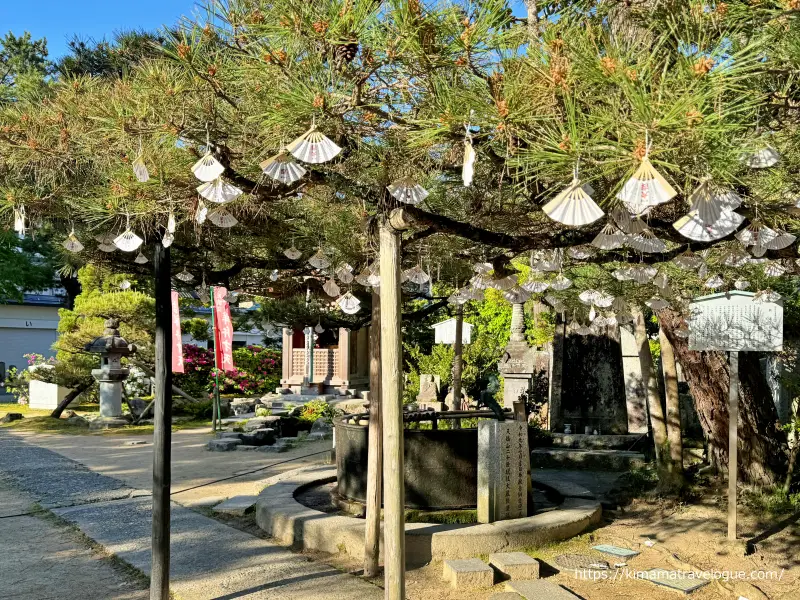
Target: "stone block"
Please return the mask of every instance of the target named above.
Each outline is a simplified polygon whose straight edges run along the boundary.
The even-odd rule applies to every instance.
[[[568,590],[550,581],[538,579],[539,580],[532,580],[510,581],[505,583],[505,590],[511,592],[515,592],[521,596],[526,600],[576,600],[580,598]]]
[[[270,428],[275,423],[280,421],[280,416],[268,416],[266,417],[257,417],[249,419],[246,423],[244,427],[245,432],[250,432],[264,428]]]
[[[275,431],[270,428],[261,428],[263,429],[258,429],[249,433],[244,433],[240,434],[240,438],[243,444],[257,446],[261,446],[274,444],[276,439]]]
[[[230,498],[218,505],[214,506],[212,510],[216,512],[224,513],[238,516],[242,516],[254,508],[258,496],[252,495],[238,495]]]
[[[510,552],[508,553],[493,553],[489,555],[489,563],[499,574],[501,579],[526,580],[539,579],[539,561],[522,552]]]
[[[479,559],[461,559],[457,560],[448,560],[444,561],[443,572],[443,579],[451,584],[452,588],[461,589],[491,588],[494,583],[494,572],[492,568]]]
[[[228,432],[227,430],[223,432],[217,432],[217,439],[241,439],[242,433],[233,431]]]
[[[223,438],[225,439],[215,439],[211,440],[207,443],[206,448],[211,451],[234,451],[236,447],[242,444],[240,439]]]
[[[489,598],[489,600],[524,600],[522,596],[515,592],[500,592],[492,594]]]
[[[236,452],[237,451],[252,451],[256,450],[262,446],[251,445],[245,444],[241,444],[235,447]]]
[[[43,409],[50,410],[55,409],[62,400],[72,391],[68,388],[51,383],[34,379],[29,382],[29,408],[34,409]],[[80,403],[77,397],[70,405],[76,405]]]
[[[527,423],[520,421],[511,421],[481,420],[478,425],[478,495],[477,502],[478,522],[483,523],[519,518],[527,516],[527,495],[530,476],[530,461]]]
[[[89,428],[92,430],[100,430],[124,427],[131,423],[126,419],[121,417],[106,417],[100,416],[89,422]]]

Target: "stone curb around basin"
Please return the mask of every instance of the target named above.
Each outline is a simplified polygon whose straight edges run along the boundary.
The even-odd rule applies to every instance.
[[[586,497],[565,497],[563,503],[553,510],[529,517],[486,524],[464,525],[446,525],[419,523],[406,523],[406,552],[408,566],[420,566],[433,561],[468,558],[498,552],[520,550],[574,537],[601,520],[602,510],[600,503],[586,490]],[[357,560],[363,560],[365,520],[352,517],[329,514],[306,507],[295,499],[295,494],[308,486],[333,482],[336,478],[336,468],[328,465],[294,471],[293,475],[266,488],[259,494],[256,504],[256,521],[259,527],[282,544],[298,549],[313,550],[332,554],[345,553]],[[572,486],[572,492],[578,491]]]

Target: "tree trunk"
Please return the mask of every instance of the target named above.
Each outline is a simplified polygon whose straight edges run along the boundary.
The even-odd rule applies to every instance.
[[[381,507],[382,491],[382,456],[383,450],[382,439],[383,433],[381,399],[381,327],[380,296],[373,290],[372,297],[372,316],[369,341],[369,444],[368,451],[365,544],[364,576],[375,577],[379,570]]]
[[[636,340],[643,379],[645,383],[650,421],[651,430],[653,435],[659,481],[659,488],[665,491],[671,491],[675,489],[674,470],[671,466],[671,462],[668,444],[666,421],[661,401],[656,373],[653,363],[648,340],[644,316],[640,308],[632,307],[631,311],[634,317],[634,335]]]
[[[80,385],[68,393],[52,412],[50,417],[58,419],[69,404],[92,385],[91,383],[86,383]]]
[[[738,425],[739,453],[746,459],[739,462],[739,479],[744,482],[761,485],[772,485],[786,472],[788,448],[786,434],[777,428],[778,415],[765,379],[761,372],[757,353],[739,352],[740,392],[739,405],[740,417]],[[730,379],[729,366],[724,352],[697,352],[688,350],[688,340],[675,335],[675,331],[684,324],[684,319],[679,313],[671,309],[663,309],[657,312],[662,329],[669,340],[689,386],[709,448],[710,461],[719,471],[726,472],[728,461],[728,412],[727,401]]]
[[[539,12],[537,0],[523,0],[526,7],[527,15],[527,34],[530,41],[532,42],[537,39],[539,32],[539,21],[538,12]]]
[[[666,418],[667,434],[670,456],[670,465],[673,470],[674,481],[682,488],[684,483],[683,475],[683,460],[681,416],[676,362],[673,349],[663,330],[659,328],[659,337],[661,348],[661,361],[665,387],[666,407]]]

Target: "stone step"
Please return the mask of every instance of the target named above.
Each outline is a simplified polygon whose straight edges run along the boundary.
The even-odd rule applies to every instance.
[[[505,587],[506,591],[511,592],[515,592],[526,600],[578,600],[579,597],[568,590],[550,581],[538,579],[540,580],[516,581],[506,582]]]
[[[214,506],[213,511],[223,513],[239,516],[243,516],[254,507],[258,496],[252,495],[238,495],[230,498],[218,505]]]
[[[617,450],[558,448],[537,448],[531,451],[531,465],[533,469],[541,468],[594,470],[605,471],[625,471],[635,468],[642,468],[647,462],[643,453]]]
[[[489,553],[489,563],[495,570],[501,579],[526,580],[539,579],[539,562],[524,552],[506,552],[504,553]]]
[[[485,589],[493,587],[494,581],[494,570],[480,559],[475,558],[473,559],[467,559],[445,560],[443,566],[443,579],[451,585],[455,589],[463,590],[481,588]]]
[[[594,435],[578,434],[552,433],[552,446],[562,448],[587,449],[612,449],[629,451],[643,438],[642,434],[628,434]]]

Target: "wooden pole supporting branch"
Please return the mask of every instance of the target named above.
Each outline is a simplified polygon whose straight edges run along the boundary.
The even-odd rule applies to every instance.
[[[402,365],[400,260],[401,242],[401,232],[404,228],[402,210],[395,210],[387,223],[382,223],[380,231],[380,300],[381,322],[381,364],[384,461],[383,465],[384,483],[384,547],[385,599],[390,600],[405,600],[404,462],[404,449],[402,407],[403,374]]]
[[[152,552],[150,600],[169,600],[170,524],[171,450],[172,351],[172,319],[170,270],[171,266],[170,251],[157,240],[154,253],[155,305],[155,394],[153,452],[152,534]]]
[[[382,467],[383,439],[381,393],[381,315],[379,295],[373,290],[372,297],[372,313],[369,342],[369,415],[368,456],[368,476],[367,483],[365,549],[364,576],[375,577],[378,573],[379,569],[382,486]]]
[[[462,410],[461,400],[463,361],[463,305],[459,304],[456,310],[456,321],[454,347],[453,378],[453,410]]]
[[[738,469],[738,427],[739,405],[738,391],[739,385],[738,351],[731,351],[729,358],[730,383],[729,392],[729,425],[728,480],[728,539],[734,541],[737,537],[737,491]]]

